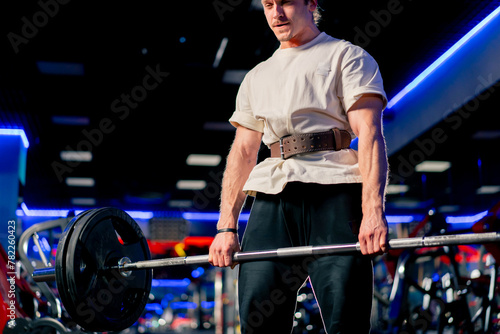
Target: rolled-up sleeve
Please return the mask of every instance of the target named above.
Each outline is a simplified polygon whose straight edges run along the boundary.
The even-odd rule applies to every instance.
[[[264,131],[264,121],[256,118],[254,115],[251,105],[251,92],[249,88],[249,74],[244,79],[240,86],[236,99],[236,108],[231,117],[229,121],[234,127],[242,126],[255,131],[262,132]]]
[[[341,101],[346,112],[349,111],[356,101],[364,94],[377,94],[382,97],[385,109],[387,102],[386,94],[384,90],[382,77],[377,63],[370,54],[361,48],[353,45],[345,51],[341,64],[341,75],[337,89],[337,94]]]

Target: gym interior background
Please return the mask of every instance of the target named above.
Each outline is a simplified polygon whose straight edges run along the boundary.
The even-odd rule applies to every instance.
[[[18,246],[14,270],[1,266],[8,276],[17,271],[14,289],[8,284],[1,293],[7,307],[15,291],[16,316],[32,331],[38,319],[52,318],[66,327],[68,319],[53,307],[57,300],[57,289],[46,292],[30,279],[29,270],[43,265],[40,252],[53,262],[58,239],[64,225],[39,230],[36,244],[31,238],[19,246],[23,232],[33,226],[47,226],[94,207],[117,207],[127,211],[140,225],[148,241],[153,258],[205,254],[214,235],[222,173],[234,130],[226,121],[232,113],[238,87],[245,73],[279,47],[263,16],[259,0],[197,0],[186,3],[42,0],[2,3],[0,13],[0,153],[1,239],[8,265],[10,240],[15,237]],[[391,171],[387,199],[387,215],[392,237],[497,230],[500,195],[500,127],[497,114],[500,102],[500,0],[374,0],[370,1],[324,1],[321,28],[334,37],[345,39],[365,48],[379,63],[390,103],[383,116]],[[487,325],[493,333],[498,327],[496,251],[480,245],[392,253],[376,258],[373,333],[459,333],[466,319],[478,333]],[[155,269],[150,300],[139,320],[123,333],[238,333],[238,321],[235,300],[236,270],[217,270],[207,265]],[[322,333],[318,311],[309,286],[304,286],[298,298],[295,333]],[[251,202],[250,198],[241,216],[240,229],[244,229]],[[18,256],[20,248],[29,257],[28,264]],[[269,152],[263,148],[258,159],[264,159]]]

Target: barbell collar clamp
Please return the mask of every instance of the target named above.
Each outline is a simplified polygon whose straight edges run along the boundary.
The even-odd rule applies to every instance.
[[[46,267],[48,268],[43,268],[34,270],[32,276],[35,282],[42,282],[55,281],[56,279],[55,268],[51,267]]]

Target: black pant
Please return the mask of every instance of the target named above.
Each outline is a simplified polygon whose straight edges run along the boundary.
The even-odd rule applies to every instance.
[[[242,263],[240,267],[238,286],[241,327],[243,334],[256,333],[288,334],[292,331],[297,292],[304,282],[309,277],[320,309],[325,329],[329,334],[342,333],[369,333],[373,283],[373,272],[371,259],[359,254],[314,256]],[[275,195],[257,194],[242,242],[242,251],[262,250],[296,246],[356,243],[361,217],[361,184],[322,185],[316,184],[289,183],[282,193]]]

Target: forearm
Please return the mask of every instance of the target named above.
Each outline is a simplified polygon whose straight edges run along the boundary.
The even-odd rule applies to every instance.
[[[258,146],[255,142],[250,146],[245,143],[244,139],[237,136],[234,142],[227,159],[226,168],[223,178],[222,185],[220,211],[220,218],[216,228],[236,228],[239,215],[246,199],[246,194],[242,191],[243,187],[256,163],[257,159],[258,149],[260,146],[260,137]]]
[[[359,167],[363,182],[362,201],[362,210],[364,216],[377,215],[383,214],[385,209],[385,191],[387,182],[388,166],[385,141],[380,127],[376,126],[366,127],[360,135],[358,145]]]
[[[362,254],[366,255],[371,254],[376,254],[387,251],[387,235],[388,231],[387,222],[385,218],[385,191],[387,182],[388,168],[387,156],[382,127],[382,99],[376,96],[363,96],[352,108],[348,115],[351,126],[353,130],[359,138],[358,145],[358,162],[363,184],[362,191],[362,210],[363,216],[358,237]]]
[[[246,198],[246,194],[242,190],[245,183],[252,169],[255,165],[255,160],[252,164],[252,161],[245,158],[240,154],[232,149],[228,157],[226,169],[224,173],[222,185],[220,211],[220,219],[217,228],[236,228],[238,219],[240,213]]]

